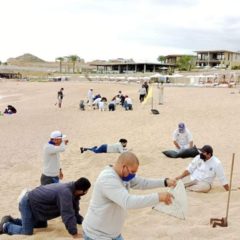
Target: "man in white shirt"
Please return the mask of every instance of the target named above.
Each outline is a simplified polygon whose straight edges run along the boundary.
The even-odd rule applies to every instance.
[[[131,105],[133,105],[132,100],[129,96],[125,96],[124,104],[123,105],[126,111],[127,110],[133,110],[133,106]]]
[[[84,240],[105,240],[109,239],[114,240],[123,240],[121,234],[126,215],[128,209],[135,209],[148,207],[152,207],[160,202],[164,202],[166,204],[172,204],[172,196],[169,192],[153,193],[142,195],[130,194],[129,192],[130,188],[139,189],[150,189],[162,187],[168,187],[175,186],[176,181],[167,178],[163,179],[146,179],[136,175],[139,165],[139,160],[132,152],[127,152],[121,154],[114,166],[108,166],[101,172],[96,181],[88,210],[83,222]]]
[[[43,171],[41,177],[41,185],[45,185],[53,183],[58,183],[59,179],[63,179],[63,174],[62,170],[60,166],[60,152],[64,152],[67,144],[68,144],[68,140],[63,140],[66,136],[67,135],[63,135],[60,131],[53,131],[50,136],[50,141],[44,146],[43,161]]]
[[[103,144],[97,147],[98,146],[91,147],[89,148],[85,148],[81,147],[80,149],[81,153],[88,150],[93,152],[96,153],[122,153],[127,151],[126,147],[127,145],[127,140],[125,139],[120,139],[118,143],[112,144]]]
[[[200,154],[195,157],[184,172],[179,176],[175,178],[177,180],[181,179],[187,176],[190,176],[190,181],[185,183],[185,186],[188,190],[198,192],[202,192],[206,193],[210,191],[212,187],[212,184],[216,176],[217,176],[221,183],[227,192],[229,190],[229,186],[225,177],[223,167],[220,161],[217,157],[213,156],[213,150],[211,146],[210,145],[206,145],[199,149],[200,153]]]
[[[176,147],[178,151],[190,148],[194,147],[193,146],[193,140],[191,132],[187,129],[184,123],[179,123],[178,126],[178,128],[174,131],[173,136],[173,142]]]

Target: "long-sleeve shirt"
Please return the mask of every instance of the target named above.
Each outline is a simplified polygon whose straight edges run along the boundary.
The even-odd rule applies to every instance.
[[[217,176],[221,183],[223,185],[227,184],[227,180],[224,173],[223,167],[220,161],[217,157],[213,156],[208,160],[207,161],[203,161],[200,157],[200,155],[197,155],[192,161],[189,165],[187,169],[190,174],[191,179],[193,180],[204,181],[210,183],[208,184],[212,184],[216,176]]]
[[[77,234],[77,218],[79,214],[79,202],[80,198],[73,195],[75,190],[73,182],[63,184],[61,183],[53,184],[49,184],[44,186],[40,186],[29,192],[28,196],[31,208],[33,214],[35,219],[41,221],[45,221],[61,216],[62,220],[66,227],[66,228],[71,235]]]
[[[118,143],[112,144],[107,144],[107,153],[122,153],[127,151],[127,149],[123,147],[123,146],[119,141]]]
[[[50,177],[54,177],[59,175],[60,163],[60,152],[64,152],[66,144],[65,146],[64,140],[59,147],[50,143],[48,143],[44,146],[43,153],[43,174]]]
[[[159,198],[158,193],[154,193],[145,195],[133,195],[128,192],[129,188],[142,189],[150,189],[164,186],[164,180],[160,179],[159,180],[147,179],[142,178],[136,175],[132,180],[127,183],[122,180],[112,167],[107,166],[100,174],[96,181],[88,210],[83,223],[83,229],[87,236],[94,239],[101,240],[106,240],[114,238],[121,234],[122,229],[126,215],[128,209],[133,209],[153,206],[159,202]]]

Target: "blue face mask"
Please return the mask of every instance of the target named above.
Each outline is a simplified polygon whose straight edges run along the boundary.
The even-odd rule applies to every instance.
[[[122,177],[122,180],[126,182],[130,181],[131,180],[135,177],[136,174],[133,174],[129,173],[129,175],[125,177]]]

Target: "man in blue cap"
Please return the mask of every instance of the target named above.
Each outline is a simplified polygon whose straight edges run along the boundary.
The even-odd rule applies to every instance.
[[[173,136],[173,142],[177,149],[179,151],[190,148],[194,147],[193,146],[193,140],[191,132],[188,130],[183,122],[182,122],[178,124],[178,128],[174,131]]]

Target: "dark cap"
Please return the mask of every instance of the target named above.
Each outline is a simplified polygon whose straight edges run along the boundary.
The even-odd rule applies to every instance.
[[[209,145],[204,145],[202,148],[198,149],[199,151],[208,153],[209,155],[209,152],[212,156],[213,154],[213,148]]]
[[[183,123],[179,123],[178,126],[179,129],[185,129],[185,124]]]

